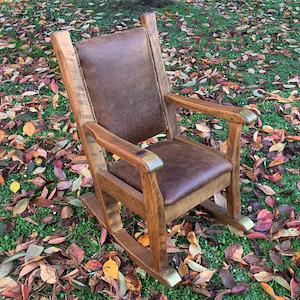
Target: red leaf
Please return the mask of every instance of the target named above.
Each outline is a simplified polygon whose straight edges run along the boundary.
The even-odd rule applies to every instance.
[[[267,209],[264,209],[260,210],[257,216],[258,221],[259,220],[272,219],[273,217],[273,213],[267,210]]]
[[[266,231],[270,229],[272,225],[272,219],[268,219],[264,220],[260,220],[255,224],[254,229],[257,231],[262,232]]]
[[[263,239],[268,240],[268,238],[264,233],[258,232],[252,232],[250,233],[246,236],[250,239]]]
[[[102,263],[100,261],[96,260],[90,260],[85,264],[85,268],[90,271],[95,271],[101,268],[102,267]]]
[[[58,93],[59,89],[58,85],[56,84],[54,80],[53,79],[50,85],[51,89],[53,92],[54,93]]]
[[[269,196],[267,198],[266,196],[265,202],[269,207],[274,208],[276,205],[276,201],[273,197]]]
[[[180,93],[185,94],[190,94],[194,93],[194,91],[192,87],[188,87],[186,88],[182,88],[184,89],[180,90]]]
[[[103,227],[101,232],[100,245],[102,246],[105,242],[107,235],[107,230]]]

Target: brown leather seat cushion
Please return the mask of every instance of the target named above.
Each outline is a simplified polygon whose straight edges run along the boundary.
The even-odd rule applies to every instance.
[[[158,155],[163,161],[164,165],[162,169],[157,172],[157,180],[166,205],[173,204],[178,200],[202,187],[213,179],[226,172],[231,171],[232,167],[231,163],[224,158],[208,148],[203,150],[190,145],[174,141],[164,141],[151,145],[148,149]],[[125,161],[121,160],[112,165],[109,170],[113,174],[141,192],[142,191],[139,171]]]

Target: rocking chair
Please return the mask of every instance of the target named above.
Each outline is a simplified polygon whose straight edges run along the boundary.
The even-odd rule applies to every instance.
[[[82,200],[92,213],[111,235],[127,252],[134,262],[165,285],[172,287],[181,281],[179,273],[168,265],[166,224],[200,204],[212,216],[241,230],[247,231],[254,225],[249,218],[241,215],[240,186],[240,141],[242,125],[253,123],[257,116],[251,111],[237,107],[220,105],[209,101],[183,97],[170,92],[161,55],[159,40],[154,12],[141,16],[142,27],[106,35],[78,42],[73,46],[68,31],[52,33],[52,42],[78,128],[82,143],[94,181],[95,194],[89,193],[82,196]],[[229,132],[227,154],[225,155],[203,144],[197,143],[180,134],[176,121],[176,106],[217,117],[221,117],[229,121]],[[150,249],[143,247],[123,228],[118,201],[146,220],[149,232]],[[143,150],[136,144],[165,131],[167,140],[156,143]],[[209,199],[212,195],[226,188],[227,198],[227,209],[223,208]],[[106,153],[116,154],[120,159],[109,167],[106,161]]]

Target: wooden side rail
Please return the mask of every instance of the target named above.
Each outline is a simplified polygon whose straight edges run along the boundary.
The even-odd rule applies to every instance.
[[[242,108],[233,106],[227,106],[214,103],[208,101],[200,100],[195,99],[182,96],[172,93],[168,93],[164,98],[167,103],[173,103],[175,106],[193,110],[199,112],[213,116],[222,118],[227,120],[233,122],[241,124],[250,124],[254,122],[257,118],[256,114],[247,109]]]
[[[97,123],[95,122],[88,122],[83,125],[84,133],[92,137],[96,142],[108,151],[118,156],[134,166],[141,171],[147,173],[155,171],[163,167],[163,163],[161,159],[155,154],[149,150],[143,149],[115,135]]]

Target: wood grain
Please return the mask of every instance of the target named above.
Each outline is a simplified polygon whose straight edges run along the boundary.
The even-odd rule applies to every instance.
[[[176,115],[176,109],[174,105],[170,103],[167,103],[163,100],[164,96],[170,92],[170,87],[167,79],[164,65],[161,53],[158,30],[157,29],[156,18],[155,13],[146,13],[140,17],[140,21],[142,25],[147,31],[154,64],[159,88],[161,96],[162,104],[164,108],[165,117],[167,121],[167,137],[172,140],[175,135],[179,132],[177,124]]]
[[[232,122],[243,124],[249,124],[254,122],[258,118],[255,114],[249,110],[234,106],[228,106],[222,105],[208,101],[201,100],[199,99],[195,99],[177,95],[177,94],[170,93],[165,96],[165,101],[168,103],[172,103],[177,106],[196,111],[209,115],[222,118]]]

